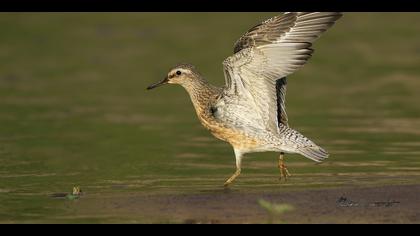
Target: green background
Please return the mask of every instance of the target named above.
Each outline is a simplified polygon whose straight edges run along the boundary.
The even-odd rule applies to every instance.
[[[0,13],[0,222],[101,222],[114,219],[115,215],[98,215],[94,205],[89,214],[78,214],[78,205],[67,200],[50,198],[51,193],[70,192],[73,186],[80,186],[88,198],[100,199],[121,194],[182,194],[218,190],[235,169],[233,150],[228,144],[214,138],[200,125],[186,92],[179,86],[168,85],[152,91],[145,91],[146,86],[163,78],[171,67],[182,62],[193,63],[209,81],[220,86],[224,84],[222,61],[233,53],[233,43],[251,27],[276,13]],[[287,103],[290,125],[330,152],[329,160],[319,166],[299,155],[287,155],[286,159],[292,178],[288,183],[278,183],[277,153],[252,153],[243,161],[243,172],[232,188],[243,193],[257,191],[288,191],[292,189],[420,183],[420,91],[420,25],[420,13],[345,13],[343,18],[316,42],[314,55],[305,67],[289,77]],[[142,219],[140,213],[123,219]]]

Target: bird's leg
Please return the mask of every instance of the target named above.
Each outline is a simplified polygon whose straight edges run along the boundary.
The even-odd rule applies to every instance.
[[[278,167],[280,171],[280,179],[279,177],[280,181],[283,177],[284,178],[286,182],[289,176],[290,177],[291,175],[288,170],[284,162],[284,154],[285,153],[281,152],[279,157],[278,166]]]
[[[242,153],[238,151],[235,149],[236,166],[236,170],[234,174],[224,183],[224,186],[227,187],[229,185],[240,175],[241,171],[241,167]]]
[[[240,175],[241,171],[241,169],[236,169],[235,173],[227,180],[224,184],[225,187],[229,186],[236,178],[237,177]]]

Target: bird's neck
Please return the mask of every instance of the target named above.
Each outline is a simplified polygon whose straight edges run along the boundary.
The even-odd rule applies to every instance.
[[[199,116],[202,115],[208,112],[206,111],[210,109],[209,107],[214,100],[215,98],[220,92],[219,88],[216,87],[212,85],[207,81],[203,79],[198,79],[193,82],[183,86],[189,94],[192,102],[196,111]]]

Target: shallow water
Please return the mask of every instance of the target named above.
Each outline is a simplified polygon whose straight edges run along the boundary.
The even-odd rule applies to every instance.
[[[141,215],[116,216],[111,211],[106,214],[96,214],[95,204],[82,214],[77,209],[83,199],[102,199],[113,196],[136,194],[156,194],[223,193],[222,183],[234,172],[234,156],[230,146],[212,137],[199,123],[186,93],[181,87],[167,86],[146,93],[145,86],[162,78],[170,67],[180,62],[192,62],[211,81],[221,86],[224,82],[221,61],[231,53],[235,40],[252,25],[274,14],[240,13],[196,13],[192,14],[170,13],[97,13],[93,14],[27,13],[2,13],[0,19],[1,34],[0,47],[0,222],[143,222]],[[248,192],[269,191],[289,191],[293,189],[420,183],[420,92],[420,40],[419,27],[412,23],[420,20],[419,13],[352,13],[346,15],[315,44],[315,55],[303,69],[289,77],[287,103],[290,125],[307,136],[330,152],[330,159],[319,166],[299,155],[286,155],[287,165],[293,176],[287,183],[279,183],[276,165],[277,153],[261,153],[248,155],[243,164],[243,172],[230,191]],[[51,193],[70,192],[73,186],[80,186],[85,194],[77,201],[50,198]]]

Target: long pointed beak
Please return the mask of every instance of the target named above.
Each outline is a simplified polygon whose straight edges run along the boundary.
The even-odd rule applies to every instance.
[[[162,80],[147,87],[147,90],[150,90],[160,86],[168,83],[168,78],[167,76]]]

